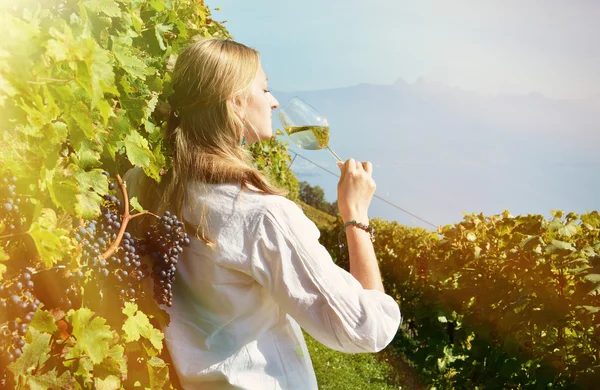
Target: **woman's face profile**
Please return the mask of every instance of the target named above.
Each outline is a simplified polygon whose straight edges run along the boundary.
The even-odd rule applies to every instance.
[[[247,125],[244,134],[246,139],[249,144],[270,138],[273,134],[272,127],[272,110],[278,107],[279,103],[273,96],[268,89],[267,78],[261,65],[259,63],[259,67],[251,87],[251,94],[244,112],[245,116],[245,121]],[[248,126],[250,123],[252,127]]]

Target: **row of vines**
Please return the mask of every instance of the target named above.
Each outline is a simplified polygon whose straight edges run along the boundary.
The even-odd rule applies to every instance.
[[[462,222],[441,228],[435,233],[420,229],[409,228],[382,220],[373,221],[376,231],[376,252],[379,260],[386,291],[397,298],[403,314],[403,332],[399,332],[390,349],[400,359],[411,365],[424,385],[443,389],[498,388],[540,389],[555,388],[593,388],[600,380],[600,215],[596,211],[581,215],[553,211],[553,217],[549,220],[540,215],[511,216],[508,212],[494,216],[468,215]],[[341,227],[339,223],[332,227],[322,229],[322,240],[340,264],[347,264],[347,260],[337,250],[337,233]]]

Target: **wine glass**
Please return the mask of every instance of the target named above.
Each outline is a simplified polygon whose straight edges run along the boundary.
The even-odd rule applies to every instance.
[[[307,150],[318,150],[326,148],[333,154],[338,161],[342,161],[338,155],[329,147],[329,135],[330,127],[327,119],[314,108],[296,96],[291,99],[279,109],[278,116],[287,134],[298,147]]]

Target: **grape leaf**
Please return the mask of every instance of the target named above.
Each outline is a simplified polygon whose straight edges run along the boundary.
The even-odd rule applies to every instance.
[[[74,335],[77,341],[76,347],[89,356],[92,363],[97,364],[107,357],[109,353],[109,345],[113,338],[113,335],[104,318],[98,317],[93,318],[94,312],[87,308],[82,308],[76,311],[70,311],[66,319],[72,324],[73,328],[72,334]]]
[[[62,258],[62,244],[60,238],[56,235],[53,232],[57,222],[56,213],[51,209],[47,208],[42,210],[42,213],[38,220],[31,225],[28,233],[32,238],[34,242],[41,259],[47,267],[51,267]]]
[[[134,197],[130,199],[130,204],[133,209],[139,212],[143,212],[146,211],[139,203],[137,197]]]
[[[29,331],[31,335],[31,339],[23,348],[22,355],[13,363],[8,367],[16,377],[29,375],[34,370],[45,363],[49,359],[50,347],[49,343],[51,335],[47,333],[43,333],[32,327]]]
[[[125,139],[124,144],[125,142],[126,153],[128,158],[132,164],[144,168],[148,168],[154,160],[154,156],[149,148],[147,140],[140,135],[137,131],[133,130]]]
[[[48,170],[46,180],[50,195],[55,205],[61,207],[70,213],[75,214],[75,205],[77,201],[76,196],[78,195],[79,191],[76,181],[73,177],[68,177],[62,173],[62,169],[60,168],[53,170]]]
[[[76,214],[81,217],[85,219],[93,219],[97,218],[100,214],[100,204],[103,198],[98,194],[94,192],[90,191],[80,193],[76,197],[77,202],[75,206]]]
[[[149,375],[150,389],[155,390],[163,389],[168,379],[169,370],[165,362],[161,359],[153,355],[147,362],[148,371]]]
[[[82,131],[84,135],[88,138],[95,138],[95,131],[92,119],[91,114],[87,106],[83,102],[79,101],[71,107],[69,114],[77,126],[78,129]],[[72,125],[70,126],[71,132],[74,130]]]
[[[36,372],[35,376],[31,377],[28,383],[30,389],[33,390],[64,389],[72,388],[73,379],[69,370],[65,371],[59,376],[56,368],[54,368],[47,372],[40,371]]]
[[[0,246],[0,262],[3,262],[9,260],[9,257],[2,246]],[[2,264],[0,264],[0,281],[2,281],[4,272],[6,272],[7,268],[6,265]]]
[[[126,302],[123,312],[128,318],[123,325],[122,328],[125,333],[125,339],[127,342],[138,341],[141,336],[147,339],[152,343],[153,347],[160,351],[162,348],[162,341],[164,337],[161,331],[153,327],[150,323],[148,318],[145,313],[137,310],[137,305]]]
[[[96,377],[94,379],[95,389],[100,390],[117,390],[121,388],[121,382],[118,376],[113,375],[109,375],[103,379]]]
[[[589,274],[585,276],[585,280],[586,279],[592,282],[600,282],[600,274]]]
[[[110,375],[114,375],[118,377],[126,376],[127,372],[127,361],[124,354],[125,349],[124,349],[123,345],[115,344],[117,345],[112,346],[109,352],[108,358],[104,359],[100,364],[94,366],[94,375],[97,377],[104,378]]]
[[[75,153],[71,155],[71,159],[80,169],[86,170],[98,167],[102,164],[100,160],[100,153],[93,147],[91,142],[85,141],[79,144],[79,148]]]
[[[562,227],[558,229],[558,234],[559,234],[566,237],[571,237],[577,233],[577,227],[574,222],[569,222],[569,223]]]
[[[155,36],[159,45],[159,46],[164,52],[167,48],[163,39],[164,33],[172,30],[173,26],[171,25],[166,25],[159,23],[155,26]]]
[[[114,44],[113,47],[112,52],[118,62],[124,70],[132,76],[144,80],[146,77],[146,70],[147,66],[143,61],[133,55],[130,48],[120,44]]]
[[[149,3],[151,7],[155,10],[159,12],[163,11],[165,7],[164,6],[163,1],[157,0],[150,0]]]
[[[85,0],[80,3],[89,10],[95,13],[103,13],[108,16],[112,17],[116,17],[120,16],[121,12],[119,6],[115,1],[111,0]]]
[[[107,194],[108,190],[108,178],[103,174],[103,170],[99,169],[96,169],[88,171],[79,170],[75,175],[82,192],[92,190],[96,192],[101,195]]]
[[[42,332],[53,333],[58,330],[58,328],[55,322],[54,316],[49,312],[45,310],[37,310],[34,315],[32,320],[29,324],[30,328],[34,328]]]

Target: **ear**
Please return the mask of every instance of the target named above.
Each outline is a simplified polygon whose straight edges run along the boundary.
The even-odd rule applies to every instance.
[[[245,107],[246,105],[244,99],[240,96],[235,96],[228,99],[234,111],[242,121],[244,120],[245,116]]]

